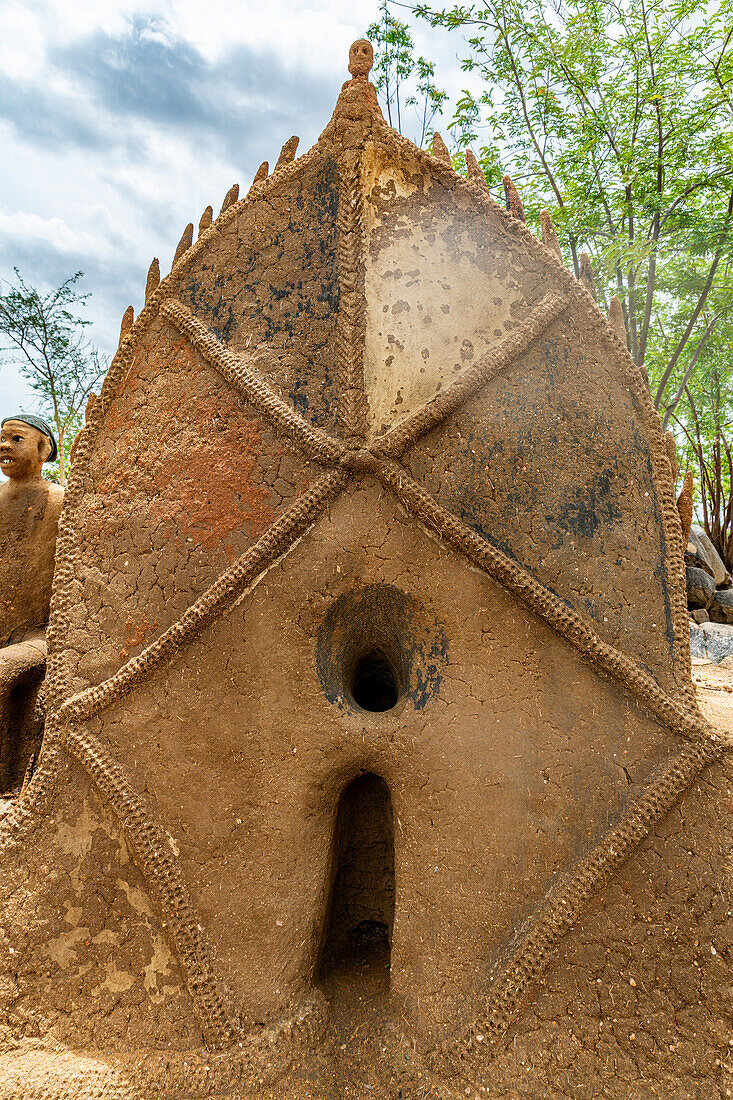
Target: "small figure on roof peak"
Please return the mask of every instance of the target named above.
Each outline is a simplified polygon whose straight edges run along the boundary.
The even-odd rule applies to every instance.
[[[348,70],[352,77],[358,79],[367,79],[373,65],[374,56],[372,44],[366,39],[359,39],[352,44],[349,51],[349,61]]]

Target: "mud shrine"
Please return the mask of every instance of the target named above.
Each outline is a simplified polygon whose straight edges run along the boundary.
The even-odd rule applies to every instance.
[[[119,349],[79,439],[60,523],[48,630],[42,750],[16,749],[16,792],[0,820],[0,1096],[1,1100],[259,1098],[701,1098],[726,1095],[728,892],[724,871],[730,840],[724,766],[730,731],[702,715],[691,680],[681,529],[667,448],[645,381],[628,354],[616,305],[610,323],[595,304],[588,270],[580,283],[564,268],[549,218],[540,243],[525,227],[518,193],[507,179],[507,210],[494,203],[470,154],[467,179],[455,173],[439,136],[428,155],[385,125],[369,77],[371,46],[358,42],[332,118],[314,148],[296,159],[297,138],[287,142],[271,174],[263,164],[245,198],[232,188],[218,216],[187,227],[167,278],[152,263],[143,310],[125,315]]]

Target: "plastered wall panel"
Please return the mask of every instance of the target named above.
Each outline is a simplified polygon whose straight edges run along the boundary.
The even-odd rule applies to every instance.
[[[335,160],[327,157],[301,167],[297,162],[281,181],[276,172],[265,196],[245,205],[178,279],[180,299],[232,350],[252,351],[263,345],[269,357],[263,369],[271,381],[302,415],[317,426],[338,432],[337,368],[334,340],[339,298],[336,246],[337,242],[338,172]]]
[[[486,386],[452,418],[424,437],[408,452],[407,465],[417,480],[455,515],[522,564],[564,600],[590,619],[602,637],[640,661],[667,689],[674,684],[675,641],[667,550],[649,445],[644,435],[637,403],[616,364],[604,362],[596,341],[581,320],[570,317],[554,323],[521,360]]]

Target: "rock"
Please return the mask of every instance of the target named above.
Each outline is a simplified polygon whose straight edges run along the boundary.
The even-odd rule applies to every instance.
[[[713,568],[707,558],[707,555],[701,552],[700,544],[695,542],[691,539],[688,543],[684,555],[685,566],[701,569],[710,575],[714,580],[714,573]]]
[[[715,583],[712,575],[699,568],[687,566],[686,571],[687,601],[689,609],[696,609],[700,608],[707,609],[710,605],[715,595]]]
[[[712,569],[712,573],[717,587],[729,587],[733,581],[723,562],[704,529],[698,525],[692,525],[690,532],[690,541],[694,543],[697,548],[701,548],[707,561]]]
[[[694,623],[690,623],[690,637],[691,655],[693,659],[705,659],[715,664],[719,664],[733,657],[733,626],[712,622],[707,622],[698,626]]]
[[[733,588],[716,590],[711,604],[709,610],[711,620],[716,623],[724,623],[733,626]]]
[[[703,661],[708,662],[708,658],[704,632],[694,621],[690,621],[690,647],[691,657],[693,661]]]
[[[703,609],[696,609],[691,612],[691,617],[698,625],[704,622],[710,621],[710,617],[707,611]]]

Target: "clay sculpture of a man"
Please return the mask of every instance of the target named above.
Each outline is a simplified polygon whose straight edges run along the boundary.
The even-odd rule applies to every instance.
[[[349,53],[349,62],[348,69],[352,77],[357,79],[366,80],[373,64],[373,48],[371,43],[366,39],[359,39],[352,44]]]
[[[45,669],[46,649],[45,631],[48,619],[58,524],[64,489],[42,477],[42,465],[57,456],[57,445],[51,427],[43,418],[21,413],[3,420],[0,429],[0,469],[8,480],[0,484],[0,795],[11,792],[21,781],[34,747],[28,744],[28,715]]]

